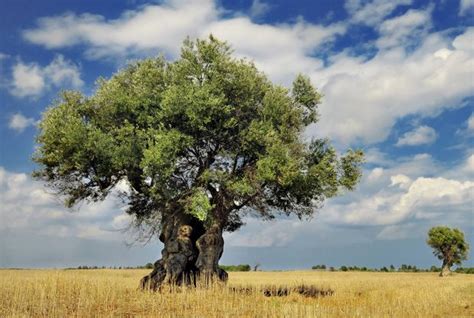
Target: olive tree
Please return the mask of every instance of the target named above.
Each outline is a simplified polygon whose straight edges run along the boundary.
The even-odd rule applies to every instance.
[[[467,259],[469,246],[464,237],[464,233],[458,229],[444,226],[439,226],[429,229],[428,235],[427,244],[433,248],[433,254],[440,260],[442,260],[442,268],[439,276],[446,276],[450,274],[450,268],[456,264],[461,264],[462,261]]]
[[[361,176],[360,167],[364,157],[360,150],[349,150],[340,156],[327,139],[309,139],[303,134],[308,126],[317,122],[321,96],[306,76],[298,75],[289,89],[273,83],[248,60],[234,58],[228,45],[211,36],[204,40],[185,40],[178,60],[168,61],[162,57],[144,59],[131,64],[108,79],[99,79],[94,93],[90,97],[74,91],[65,91],[45,113],[39,125],[38,148],[34,158],[40,166],[33,175],[49,184],[64,200],[66,206],[71,207],[81,201],[99,201],[105,199],[121,182],[129,187],[122,194],[128,207],[126,212],[133,217],[136,226],[149,236],[157,235],[163,243],[162,258],[155,263],[153,271],[140,281],[143,288],[157,289],[164,284],[190,284],[198,278],[205,280],[226,280],[227,274],[217,266],[223,251],[223,232],[237,230],[242,224],[245,215],[270,219],[281,214],[309,218],[325,199],[354,188]]]

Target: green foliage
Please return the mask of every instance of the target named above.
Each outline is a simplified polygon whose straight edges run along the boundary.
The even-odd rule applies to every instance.
[[[427,244],[433,248],[433,253],[438,259],[442,260],[444,265],[450,267],[455,264],[461,264],[462,261],[467,259],[469,248],[469,244],[465,241],[464,234],[461,230],[444,226],[437,226],[439,227],[434,227],[429,230],[428,235]]]
[[[311,267],[311,269],[316,270],[326,270],[326,265],[322,264],[323,265],[316,265]]]
[[[441,270],[441,268],[437,267],[433,265],[433,266],[430,267],[429,271],[432,272],[440,272]]]
[[[191,138],[174,129],[169,129],[171,130],[158,131],[150,136],[148,146],[143,153],[143,158],[141,162],[141,167],[146,175],[159,175],[161,176],[160,180],[166,180],[172,175],[175,169],[175,163],[178,156],[184,152],[186,148],[191,142]]]
[[[98,79],[96,92],[89,97],[77,92],[64,92],[43,115],[37,140],[39,146],[34,158],[40,167],[33,175],[44,180],[64,198],[69,207],[83,200],[102,201],[119,182],[125,182],[129,189],[123,193],[129,206],[127,212],[135,217],[138,225],[155,226],[165,214],[179,210],[192,215],[208,224],[218,224],[230,232],[242,225],[241,216],[249,210],[264,218],[271,218],[280,213],[309,217],[326,199],[339,194],[344,190],[352,190],[360,179],[363,154],[358,150],[350,150],[340,157],[327,139],[315,139],[306,143],[302,137],[306,127],[317,122],[317,109],[322,97],[303,74],[296,77],[291,90],[274,84],[249,61],[233,58],[229,46],[211,36],[205,40],[186,40],[183,45],[180,58],[171,62],[161,57],[145,59],[131,64],[108,79]]]
[[[153,269],[154,267],[155,266],[151,263],[147,263],[144,267],[144,268],[149,269]]]
[[[293,83],[292,94],[295,101],[302,110],[303,114],[303,122],[306,124],[310,124],[317,121],[318,117],[317,110],[317,106],[320,102],[322,96],[321,96],[311,84],[310,79],[306,76],[299,74]]]
[[[220,268],[226,271],[237,271],[246,272],[251,270],[251,266],[248,264],[241,264],[239,265],[219,265]]]
[[[396,272],[395,266],[391,265],[388,267],[383,265],[380,269],[374,268],[369,268],[365,266],[360,267],[358,266],[348,266],[344,265],[339,268],[339,271],[362,271],[367,272],[365,271],[372,272]],[[424,269],[418,268],[414,265],[410,265],[402,264],[397,271],[400,272],[424,272],[433,271],[433,268],[438,269],[434,266],[432,266],[431,269]],[[324,265],[317,265],[312,267],[312,269],[325,269]],[[336,271],[335,267],[329,267],[329,271]]]
[[[107,267],[103,266],[93,266],[83,265],[79,266],[76,268],[65,268],[65,270],[82,269],[82,270],[95,269],[107,269],[105,268],[112,269],[153,269],[154,267],[153,263],[148,263],[142,266],[118,266],[120,267],[114,266],[113,267],[111,266]]]
[[[194,216],[201,221],[205,221],[207,218],[213,207],[205,190],[201,188],[197,188],[191,196],[188,197],[185,206],[185,211],[190,214]]]
[[[398,270],[400,272],[417,272],[421,270],[414,265],[412,265],[402,264]]]
[[[474,267],[466,267],[468,268],[461,267],[457,267],[455,271],[456,273],[473,274],[474,274]],[[438,271],[440,270],[439,268]]]

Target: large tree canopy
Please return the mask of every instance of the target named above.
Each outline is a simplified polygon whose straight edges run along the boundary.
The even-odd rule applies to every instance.
[[[232,57],[230,46],[210,36],[207,40],[185,41],[179,59],[170,62],[161,57],[142,60],[131,64],[108,79],[98,79],[96,92],[91,96],[85,96],[79,92],[67,91],[46,111],[39,126],[38,149],[34,158],[40,167],[34,175],[48,183],[61,195],[65,197],[67,206],[72,206],[82,200],[103,200],[119,182],[125,181],[130,189],[124,193],[128,207],[127,213],[134,216],[138,225],[147,225],[158,231],[167,213],[178,211],[198,219],[206,229],[215,226],[222,230],[232,231],[241,227],[243,214],[250,213],[268,219],[279,213],[294,214],[301,218],[312,214],[325,199],[336,195],[343,189],[353,190],[360,177],[360,165],[363,159],[362,152],[349,150],[343,157],[338,155],[327,139],[307,139],[303,134],[306,128],[318,120],[317,109],[321,96],[304,75],[298,75],[290,89],[274,84],[249,61]]]

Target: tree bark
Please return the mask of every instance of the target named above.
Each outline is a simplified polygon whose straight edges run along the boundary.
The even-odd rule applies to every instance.
[[[216,224],[210,227],[196,242],[196,244],[198,251],[198,256],[195,265],[197,267],[202,283],[208,284],[217,281],[227,281],[228,275],[225,271],[218,267],[218,263],[223,253],[224,241],[222,236],[223,232],[222,227]]]
[[[187,214],[176,212],[163,218],[160,239],[164,244],[162,252],[162,258],[155,262],[153,271],[141,279],[140,284],[141,289],[155,291],[166,285],[182,285],[195,286],[200,282],[208,284],[214,281],[221,281],[225,282],[227,279],[227,273],[218,267],[218,262],[223,252],[224,241],[222,235],[222,228],[216,225],[214,225],[206,229],[201,221]]]
[[[444,261],[443,262],[443,263],[441,271],[439,276],[441,277],[445,277],[450,275],[451,273],[450,267],[448,263]]]

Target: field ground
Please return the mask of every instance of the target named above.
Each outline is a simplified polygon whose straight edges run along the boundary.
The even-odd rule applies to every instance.
[[[249,294],[234,293],[229,288],[217,287],[207,290],[201,289],[159,293],[143,292],[137,290],[138,281],[149,270],[0,270],[0,317],[128,317],[143,316],[166,317],[457,317],[474,317],[474,275],[459,274],[446,278],[440,278],[434,273],[387,273],[302,271],[280,272],[240,272],[230,273],[229,286],[254,286],[255,290]],[[292,286],[303,283],[312,284],[325,289],[330,288],[335,292],[332,296],[313,298],[309,298],[295,294],[284,297],[266,297],[258,290],[258,286],[273,284]]]

